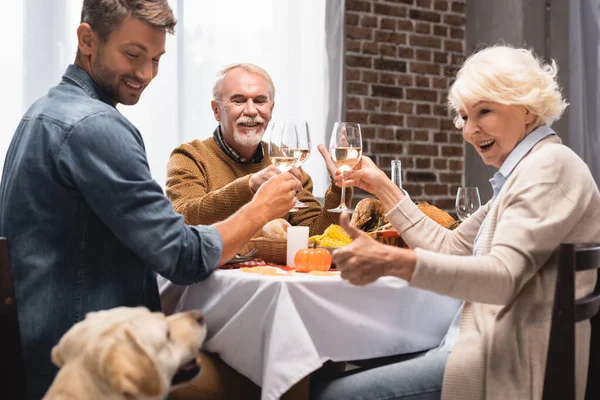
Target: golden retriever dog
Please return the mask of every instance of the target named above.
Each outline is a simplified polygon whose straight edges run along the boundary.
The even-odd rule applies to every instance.
[[[52,350],[51,359],[60,369],[44,398],[48,400],[69,399],[129,400],[134,399],[165,399],[169,390],[187,383],[197,376],[200,371],[198,354],[206,335],[206,329],[201,312],[190,311],[166,317],[161,313],[153,313],[143,307],[121,307],[110,310],[88,313],[85,319],[72,327]]]

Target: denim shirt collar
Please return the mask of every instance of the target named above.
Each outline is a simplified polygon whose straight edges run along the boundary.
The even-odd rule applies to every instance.
[[[115,107],[114,103],[99,86],[95,82],[92,78],[85,70],[78,66],[71,63],[62,77],[63,81],[68,81],[80,87],[89,94],[92,98],[97,99],[111,106]]]
[[[557,134],[549,127],[544,125],[535,129],[520,142],[511,152],[507,157],[499,169],[490,180],[493,190],[493,198],[495,199],[506,181],[516,166],[537,143],[548,136]]]

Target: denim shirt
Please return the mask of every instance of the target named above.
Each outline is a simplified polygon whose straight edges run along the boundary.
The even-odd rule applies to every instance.
[[[122,306],[145,306],[152,310],[160,310],[156,272],[177,284],[190,284],[206,278],[218,264],[222,249],[222,238],[214,227],[192,227],[185,225],[183,217],[175,212],[159,186],[151,177],[142,137],[136,128],[113,106],[108,98],[83,69],[70,64],[60,83],[30,107],[17,128],[7,154],[0,189],[0,235],[8,238],[24,356],[29,399],[41,399],[58,370],[50,362],[51,349],[71,326],[84,318],[87,312]]]

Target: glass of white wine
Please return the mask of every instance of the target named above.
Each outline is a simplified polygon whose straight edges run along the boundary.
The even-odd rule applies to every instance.
[[[338,169],[342,171],[341,204],[336,208],[327,211],[340,213],[345,212],[350,213],[354,211],[345,205],[345,187],[344,172],[352,169],[360,160],[362,153],[362,139],[360,126],[358,123],[342,122],[336,122],[334,126],[330,140],[329,150],[331,158]]]
[[[311,140],[307,121],[303,120],[288,120],[281,122],[272,122],[270,126],[269,155],[271,161],[282,173],[286,172],[294,166],[300,167],[309,156],[311,149]],[[304,208],[309,207],[304,203],[297,200],[295,206],[289,211],[297,211],[298,208]]]
[[[457,192],[456,203],[456,209],[457,215],[462,222],[469,217],[478,210],[481,206],[480,195],[477,187],[460,187]]]

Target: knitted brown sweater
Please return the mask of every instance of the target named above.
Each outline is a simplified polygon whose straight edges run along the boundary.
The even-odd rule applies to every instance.
[[[223,151],[213,137],[201,141],[197,140],[178,146],[172,153],[168,162],[167,173],[166,192],[176,211],[184,216],[187,224],[198,225],[209,225],[227,218],[252,199],[253,193],[249,186],[250,175],[263,169],[271,164],[264,141],[262,144],[265,156],[261,163],[253,164],[242,164],[235,161]],[[327,209],[339,206],[341,195],[341,188],[331,184],[325,195],[325,204],[323,209],[312,193],[313,185],[309,175],[301,169],[303,190],[297,194],[298,199],[310,206],[287,214],[285,218],[293,225],[310,226],[310,235],[322,233],[326,227],[339,221],[339,214],[327,212]],[[348,203],[352,196],[352,190],[347,190],[346,196]]]

